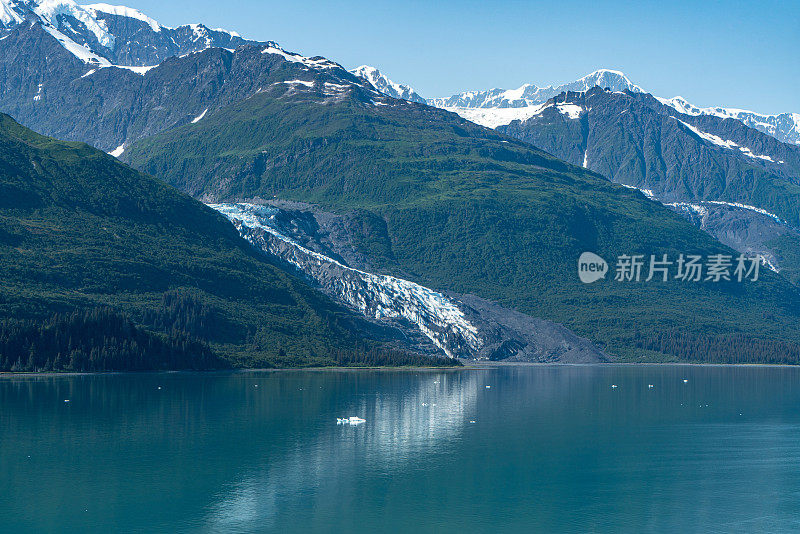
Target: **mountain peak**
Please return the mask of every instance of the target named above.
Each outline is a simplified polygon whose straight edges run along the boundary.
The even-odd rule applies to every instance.
[[[582,82],[585,88],[582,90],[587,90],[594,86],[607,87],[615,91],[629,90],[635,92],[644,92],[640,87],[632,83],[628,77],[623,72],[616,70],[601,68],[571,83],[562,85],[561,87],[578,84]],[[572,88],[568,90],[576,90]]]
[[[117,16],[140,20],[148,24],[154,32],[160,32],[163,26],[155,20],[136,9],[124,6],[113,5],[102,3],[96,3],[83,6],[85,8],[89,11],[111,14]]]
[[[350,71],[354,75],[366,80],[371,84],[379,91],[391,97],[424,104],[428,102],[411,87],[404,84],[396,83],[380,72],[378,68],[367,65],[362,65]]]
[[[167,27],[136,9],[128,7],[101,3],[79,5],[73,0],[0,0],[0,34],[6,34],[18,27],[26,20],[39,24],[67,50],[82,61],[103,66],[114,65],[133,67],[151,66],[159,63],[168,57],[199,51],[212,47],[233,49],[246,44],[259,44],[258,42],[245,40],[238,33],[220,29],[213,29],[201,24],[190,24],[173,28]]]
[[[527,108],[537,106],[558,95],[565,92],[585,92],[595,86],[611,89],[613,91],[623,91],[644,92],[640,87],[632,83],[622,72],[609,69],[599,69],[574,81],[555,86],[551,85],[542,87],[529,83],[523,85],[516,89],[504,90],[498,88],[485,91],[467,91],[450,97],[431,99],[429,103],[438,107],[450,109],[470,109],[479,108],[486,109]],[[504,122],[505,118],[491,117],[486,124],[490,123],[494,125],[510,123],[511,118]],[[513,114],[504,113],[504,116],[512,117]]]

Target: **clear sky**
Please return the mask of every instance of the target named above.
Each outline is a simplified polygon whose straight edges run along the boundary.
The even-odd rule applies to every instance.
[[[695,105],[737,107],[767,113],[800,112],[800,0],[770,1],[724,1],[652,0],[600,2],[578,1],[423,1],[239,0],[118,0],[172,27],[193,21],[234,30],[251,39],[278,41],[284,48],[308,55],[323,55],[349,68],[364,64],[375,65],[395,81],[409,84],[426,97],[445,96],[468,89],[515,88],[526,82],[544,86],[571,81],[601,67],[624,71],[635,84],[660,97],[683,96]]]

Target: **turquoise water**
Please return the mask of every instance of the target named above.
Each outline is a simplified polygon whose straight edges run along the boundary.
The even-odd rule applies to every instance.
[[[455,371],[300,371],[264,373],[17,377],[0,379],[0,532],[317,532],[370,533],[395,532],[800,532],[800,369],[660,366],[529,366]],[[336,425],[336,418],[353,415],[367,419],[361,426]]]

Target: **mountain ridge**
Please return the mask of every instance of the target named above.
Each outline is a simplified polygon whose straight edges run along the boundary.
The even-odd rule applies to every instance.
[[[380,72],[377,68],[366,65],[362,65],[358,67],[350,70],[351,73],[368,81],[378,90],[385,94],[394,98],[425,104],[428,103],[426,99],[418,94],[414,89],[407,85],[396,83]]]
[[[6,36],[15,29],[26,24],[39,24],[49,33],[60,42],[65,49],[86,63],[101,67],[149,67],[160,63],[170,57],[199,51],[212,47],[233,48],[259,42],[243,39],[238,33],[220,29],[213,29],[201,24],[188,24],[173,28],[164,26],[136,9],[100,3],[96,4],[80,5],[72,0],[0,0],[0,37]]]
[[[616,91],[649,92],[634,83],[621,71],[601,68],[571,82],[540,87],[531,83],[524,84],[516,89],[493,88],[488,90],[466,91],[449,96],[426,99],[424,103],[452,111],[471,121],[492,128],[509,124],[512,120],[525,120],[539,111],[539,107],[548,100],[564,92],[585,92],[595,86]],[[800,145],[800,113],[765,114],[737,108],[716,107],[700,108],[691,104],[681,96],[669,98],[656,97],[659,101],[686,115],[707,115],[738,120],[748,126],[774,137],[783,142]],[[382,86],[394,83],[385,75],[378,71],[378,85]],[[410,85],[396,83],[409,93],[418,94]],[[398,92],[390,91],[389,96],[403,98]]]
[[[791,279],[797,279],[793,252],[780,253],[767,243],[777,234],[797,240],[800,221],[796,215],[800,201],[800,147],[782,142],[733,118],[699,114],[684,114],[649,94],[608,92],[597,87],[587,92],[564,93],[542,105],[530,118],[499,126],[498,130],[531,143],[571,163],[590,168],[616,182],[635,188],[694,219],[696,213],[702,214],[699,224],[717,238],[743,252],[756,252],[764,255],[775,268],[787,267]],[[773,223],[762,220],[762,216],[772,217],[783,229],[776,229]]]

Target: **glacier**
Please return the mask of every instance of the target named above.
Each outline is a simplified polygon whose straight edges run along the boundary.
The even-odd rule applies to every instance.
[[[393,318],[406,320],[416,325],[419,330],[447,355],[453,357],[476,353],[483,345],[476,326],[471,323],[457,304],[440,293],[410,281],[386,275],[373,274],[349,267],[334,259],[306,248],[278,231],[270,222],[278,211],[275,207],[247,203],[225,204],[210,203],[210,207],[225,215],[236,227],[244,238],[259,249],[298,268],[317,283],[332,290],[337,297],[366,316],[376,319]]]

